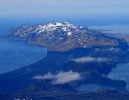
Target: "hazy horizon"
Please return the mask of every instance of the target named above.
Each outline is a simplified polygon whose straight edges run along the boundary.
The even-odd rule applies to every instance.
[[[128,12],[129,6],[129,1],[127,0],[102,0],[61,0],[63,1],[59,0],[1,0],[0,3],[1,4],[0,9],[0,28],[2,33],[3,29],[9,28],[16,25],[25,24],[27,23],[32,24],[38,23],[57,22],[64,22],[62,21],[70,22],[74,24],[78,24],[90,26],[88,25],[104,25],[123,24],[129,24],[129,10]]]

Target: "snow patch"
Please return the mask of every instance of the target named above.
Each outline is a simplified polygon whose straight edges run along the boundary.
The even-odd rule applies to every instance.
[[[67,32],[67,35],[70,36],[72,35],[72,32]]]

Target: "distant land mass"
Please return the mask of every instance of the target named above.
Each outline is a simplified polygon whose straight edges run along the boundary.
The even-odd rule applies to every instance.
[[[124,46],[124,38],[123,41],[117,38],[115,38],[109,35],[110,34],[105,34],[99,31],[91,29],[89,29],[85,26],[78,26],[67,22],[59,23],[58,22],[56,23],[39,24],[35,25],[24,25],[17,27],[13,28],[11,34],[8,35],[11,37],[15,37],[26,41],[30,44],[33,44],[41,46],[46,47],[49,49],[47,50],[56,51],[65,51],[76,48],[85,48],[97,46],[117,46],[121,45],[122,42]]]
[[[17,27],[13,28],[8,37],[11,38],[21,40],[31,44],[48,48],[47,56],[43,59],[40,60],[35,63],[7,73],[0,75],[0,91],[1,93],[0,98],[8,95],[10,98],[21,99],[25,98],[27,100],[65,100],[101,100],[129,100],[129,92],[126,88],[127,83],[122,80],[114,80],[107,77],[113,68],[117,67],[118,64],[125,63],[129,62],[129,51],[128,42],[123,38],[118,38],[110,34],[104,33],[103,32],[87,28],[86,26],[79,26],[66,22],[60,23],[52,23],[32,25],[24,25]],[[77,89],[81,87],[89,84],[100,85],[100,88],[91,92],[87,92]],[[87,90],[91,88],[90,86]]]

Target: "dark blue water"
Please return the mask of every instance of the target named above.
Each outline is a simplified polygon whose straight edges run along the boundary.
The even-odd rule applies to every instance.
[[[10,33],[11,29],[12,26],[16,26],[21,24],[25,24],[25,21],[21,20],[13,20],[9,19],[11,20],[5,19],[0,19],[1,23],[0,24],[0,74],[15,70],[16,69],[20,68],[27,65],[31,64],[45,57],[47,53],[47,52],[46,48],[42,48],[37,46],[30,45],[24,42],[18,41],[11,39],[4,38],[1,36],[5,36]]]
[[[10,39],[5,38],[1,38],[0,41],[0,74],[3,73],[15,70],[16,69],[17,69],[30,64],[35,62],[45,57],[47,53],[47,50],[44,48],[39,47],[26,44],[26,43]]]
[[[122,80],[126,81],[127,85],[127,89],[129,90],[129,63],[125,64],[121,64],[119,65],[110,72],[112,73],[109,73],[108,77],[115,80]]]
[[[82,92],[96,92],[101,89],[115,89],[113,87],[103,86],[96,84],[87,84],[83,85],[76,89]]]

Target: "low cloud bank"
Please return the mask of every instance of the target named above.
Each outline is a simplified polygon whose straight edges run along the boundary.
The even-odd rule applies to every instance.
[[[110,61],[110,59],[102,57],[94,58],[96,57],[80,57],[82,58],[77,58],[72,60],[78,63],[91,62],[103,62]]]
[[[96,48],[95,51],[102,51],[115,52],[119,52],[121,50],[118,48],[110,47],[112,48],[106,48],[104,49],[100,48]]]
[[[67,72],[64,72],[62,71],[55,74],[53,74],[50,72],[46,73],[48,74],[42,75],[38,75],[33,77],[33,79],[44,80],[51,80],[51,84],[63,84],[75,81],[80,80],[82,79],[81,75],[77,72],[74,72],[71,70]]]

